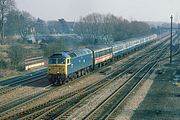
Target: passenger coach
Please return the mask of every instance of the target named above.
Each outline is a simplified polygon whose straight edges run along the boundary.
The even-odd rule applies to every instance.
[[[113,57],[112,52],[112,47],[111,46],[101,45],[102,46],[90,47],[91,51],[92,49],[93,55],[93,65],[94,67],[93,68],[95,69],[104,65],[108,63],[112,58]]]

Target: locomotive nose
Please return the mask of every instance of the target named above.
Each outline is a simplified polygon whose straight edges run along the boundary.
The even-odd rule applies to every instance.
[[[57,66],[51,65],[49,65],[48,68],[48,74],[65,74],[65,65],[57,65],[59,66],[55,65]]]

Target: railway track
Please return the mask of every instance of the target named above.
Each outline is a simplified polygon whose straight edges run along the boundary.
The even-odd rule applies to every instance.
[[[18,113],[16,113],[16,115],[11,115],[11,116],[9,115],[8,119],[14,118],[16,116],[16,117],[20,117],[27,116],[24,118],[28,119],[26,118],[34,118],[34,116],[38,116],[38,115],[43,113],[41,112],[45,112],[46,111],[40,109],[45,108],[45,110],[49,110],[46,108],[51,108],[51,106],[56,106],[56,102],[58,105],[60,101],[61,102],[64,100],[68,101],[66,99],[71,97],[75,98],[77,96],[75,96],[76,94],[81,92],[86,91],[86,93],[83,93],[87,95],[96,89],[95,86],[100,86],[98,87],[102,86],[102,83],[104,83],[110,79],[113,77],[111,76],[116,76],[123,72],[125,68],[132,66],[131,65],[130,63],[129,65],[124,67],[124,69],[121,69],[121,71],[115,72],[107,78],[102,80],[103,81],[98,82],[87,87],[83,89],[70,93],[68,95],[60,97],[61,98],[54,99],[44,104],[40,104],[40,105],[29,109]],[[34,113],[32,115],[25,114],[23,113]],[[2,114],[3,117],[6,114]],[[32,112],[37,111],[36,113],[35,113]],[[17,106],[15,107],[19,107],[21,106]],[[140,59],[140,58],[141,57],[137,58]],[[31,102],[30,100],[29,102]],[[15,109],[14,107],[13,109]],[[8,112],[7,110],[6,112]],[[28,102],[27,103],[28,105]],[[10,110],[9,111],[10,113]],[[39,110],[41,111],[38,111]]]
[[[116,109],[116,108],[121,106],[123,102],[127,99],[129,95],[133,93],[136,88],[142,83],[145,77],[149,75],[150,71],[155,67],[158,61],[159,56],[154,59],[158,59],[158,60],[157,60],[153,62],[148,63],[142,68],[131,78],[122,86],[115,91],[106,99],[98,106],[93,110],[86,116],[82,119],[92,120],[107,119],[113,119],[116,117],[112,115]],[[161,54],[162,56],[162,53]]]
[[[29,104],[33,104],[34,101],[41,99],[48,94],[49,94],[50,90],[51,92],[53,91],[57,91],[55,90],[59,89],[54,87],[48,86],[45,88],[48,90],[37,93],[31,95],[20,99],[14,101],[8,104],[6,104],[0,107],[0,111],[3,111],[0,114],[0,118],[2,119],[6,118],[4,119],[15,119],[19,116],[17,115],[25,114],[25,111],[24,113],[25,109],[24,111],[20,112],[16,112],[16,110],[22,106],[28,105]]]
[[[57,119],[65,119],[68,118],[71,115],[71,113],[73,113],[72,111],[74,110],[74,111],[76,111],[76,109],[74,109],[74,108],[78,108],[79,106],[81,106],[81,103],[76,106],[74,108],[72,108],[73,109],[68,111],[65,113],[59,116]],[[81,111],[79,110],[79,113],[84,110],[81,110]],[[71,119],[74,117],[70,118]],[[81,118],[79,118],[80,120]],[[83,104],[82,105],[83,105]],[[105,108],[104,108],[105,109]],[[77,119],[78,119],[78,118]]]
[[[84,114],[80,111],[84,111],[84,110],[89,108],[87,106],[86,108],[81,110],[80,108],[83,108],[83,106],[88,105],[86,104],[91,103],[91,99],[89,100],[88,100],[89,98],[90,97],[94,95],[90,94],[89,97],[86,98],[85,98],[79,102],[79,103],[74,106],[69,110],[62,114],[56,118],[52,118],[57,120],[60,119],[72,119],[75,117],[70,115],[73,115],[71,114],[75,112],[78,114]],[[120,86],[119,89],[122,88],[124,88],[124,86],[126,83],[129,84],[130,84],[128,79],[124,84],[123,86]],[[96,114],[102,116],[104,113],[101,114],[96,112],[100,110],[99,109],[93,113],[98,113]],[[107,107],[103,108],[101,109],[103,110],[108,110],[110,106]],[[139,72],[135,73],[136,74],[132,76],[132,79],[135,75],[139,74],[137,73]],[[81,118],[76,117],[78,118],[74,118],[77,119],[83,119],[80,117]],[[115,79],[117,78],[113,79],[114,82],[116,82]],[[133,81],[132,83],[131,81],[131,85],[135,82]],[[115,102],[112,102],[113,105],[116,101],[113,101]],[[98,93],[96,93],[92,93],[95,95]],[[126,74],[129,72],[125,71]],[[99,119],[104,119],[102,118],[96,118]],[[95,119],[93,118],[95,117],[91,118],[89,119]],[[139,62],[136,63],[139,64],[140,60]],[[105,85],[105,86],[109,84],[109,83]],[[116,93],[116,89],[114,92]],[[146,69],[145,67],[143,70]],[[133,69],[131,70],[136,70],[134,69]],[[96,91],[98,92],[100,90]],[[79,112],[76,112],[77,110]],[[133,65],[132,68],[134,67]],[[108,96],[107,99],[109,98]],[[107,94],[106,92],[105,94]],[[102,88],[103,90],[103,87]]]
[[[168,46],[170,45],[166,45],[164,49],[154,58],[156,60],[153,60],[145,66],[139,71],[138,71],[134,77],[130,79],[130,82],[129,82],[122,87],[121,87],[116,91],[109,97],[104,101],[97,107],[92,111],[85,117],[82,119],[89,119],[87,120],[94,119],[92,120],[100,119],[104,119],[111,120],[115,119],[118,114],[117,110],[121,108],[122,108],[123,104],[126,100],[136,89],[136,88],[140,86],[143,81],[144,83],[145,78],[148,77],[153,70],[153,69],[161,59],[160,58],[165,56],[168,52],[165,51],[168,51]]]
[[[0,96],[14,90],[22,87],[25,85],[35,82],[39,80],[47,78],[46,77],[47,73],[42,73],[44,74],[41,74],[27,78],[23,79],[24,80],[20,82],[19,80],[17,83],[13,83],[9,85],[1,87],[0,90]]]
[[[45,72],[47,72],[46,68],[38,71],[31,72],[20,76],[15,76],[17,77],[10,78],[6,80],[0,80],[0,86],[3,86],[8,85],[14,83],[18,82],[16,81],[22,82],[20,81],[24,81],[24,78],[25,80],[28,76],[29,77]]]
[[[47,72],[47,70],[42,70],[38,71],[34,73],[35,72],[25,75],[26,76],[17,77],[13,79],[13,78],[9,80],[6,80],[0,81],[0,95],[2,95],[14,90],[23,86],[24,85],[34,82],[38,80],[46,78]]]
[[[105,80],[98,83],[92,85],[78,91],[77,91],[70,93],[69,94],[47,102],[48,103],[41,104],[38,106],[30,108],[21,112],[15,112],[11,114],[7,114],[10,113],[11,113],[13,109],[15,110],[17,108],[23,105],[28,104],[34,100],[36,100],[43,97],[45,94],[41,96],[40,98],[38,95],[34,98],[33,96],[32,99],[34,99],[18,106],[17,105],[15,109],[14,106],[13,108],[1,114],[0,115],[3,116],[4,119],[14,119],[18,118],[27,119],[27,118],[32,119],[33,117],[33,119],[48,111],[51,111],[52,109],[57,110],[55,109],[59,107],[57,106],[60,106],[64,108],[63,106],[67,104],[68,104],[68,99],[69,101],[76,100],[76,103],[81,99],[87,96],[89,95],[87,94],[94,92],[98,89],[104,85],[101,83],[109,82],[110,79],[112,79],[113,75],[116,76],[123,72],[125,69],[133,65],[131,64],[128,65],[130,66],[125,66],[124,69],[122,69],[117,72],[117,71],[110,75],[108,79],[103,79]],[[139,59],[143,59],[140,57],[133,61],[137,61]],[[63,104],[59,105],[60,101],[61,102],[66,104]],[[50,94],[48,92],[46,94]],[[50,89],[49,92],[51,91]],[[83,92],[80,92],[81,91]]]
[[[16,99],[7,103],[1,105],[0,108],[0,113],[6,112],[14,107],[19,105],[28,101],[31,101],[32,99],[37,97],[40,96],[45,93],[50,89],[51,89],[51,85],[48,86],[44,88],[46,90],[42,91],[38,92],[38,91],[35,93],[30,95],[26,95],[22,97]]]
[[[23,118],[24,119],[30,119],[34,118],[33,119],[37,117],[39,115],[43,113],[45,114],[42,115],[37,118],[38,119],[54,119],[54,117],[58,115],[59,114],[60,114],[67,109],[77,103],[80,99],[81,98],[90,96],[92,95],[88,93],[93,93],[93,91],[98,91],[94,89],[96,89],[102,87],[100,88],[104,88],[101,86],[105,86],[109,84],[109,79],[112,79],[112,76],[107,79],[108,81],[107,83],[104,81],[100,84],[101,85],[88,91],[87,90],[85,94],[84,91],[78,95],[74,96],[73,97],[68,99],[61,104],[57,104],[51,105],[43,110],[41,110],[38,112],[32,114]],[[124,73],[122,72],[126,70],[122,69],[122,71],[118,71],[117,73],[114,73],[114,76],[118,76],[120,73]],[[131,65],[132,67],[132,64],[128,64],[130,65],[125,67],[126,68],[130,68]],[[134,61],[138,61],[138,60],[143,58],[140,57],[136,60]],[[66,105],[64,104],[65,102],[66,104]],[[95,86],[97,85],[92,85]],[[73,100],[74,98],[74,102]],[[43,112],[47,112],[45,113]]]
[[[79,91],[81,92],[75,96],[71,97],[73,98],[66,99],[68,100],[64,102],[67,104],[62,103],[61,105],[55,105],[55,107],[53,107],[53,108],[49,110],[45,113],[38,117],[37,119],[54,119],[60,114],[64,114],[63,112],[67,110],[69,111],[68,108],[70,108],[74,106],[74,105],[79,107],[86,104],[86,101],[83,99],[87,99],[98,92],[99,91],[101,90],[111,83],[112,81],[113,80],[119,77],[124,74],[131,69],[131,66],[129,66],[129,68],[124,71],[121,71],[122,69],[118,71],[117,71],[113,74],[107,78],[102,81],[98,83],[100,84],[93,85],[91,89],[83,91]],[[83,104],[79,105],[78,102],[82,100],[85,101]],[[62,109],[65,108],[67,109]],[[74,109],[73,110],[74,112]]]
[[[134,76],[132,82],[131,81],[127,83],[126,87],[121,88],[116,91],[107,99],[93,111],[83,119],[94,119],[92,120],[101,119],[109,119],[107,120],[115,119],[118,114],[117,109],[122,108],[123,104],[128,97],[128,96],[132,94],[136,88],[140,86],[140,85],[144,80],[145,77],[149,76],[149,71],[153,71],[152,70],[161,59],[160,58],[166,55],[166,53],[168,45],[158,54],[154,61],[153,59],[152,62],[143,67],[137,74],[138,75]],[[131,85],[128,85],[129,84]]]

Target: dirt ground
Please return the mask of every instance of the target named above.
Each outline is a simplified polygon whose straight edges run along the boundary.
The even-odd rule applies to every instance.
[[[179,54],[173,58],[173,60],[172,64],[169,64],[169,59],[166,60],[163,64],[161,63],[157,70],[153,73],[155,78],[151,79],[153,82],[147,94],[142,103],[140,103],[139,107],[135,110],[133,116],[130,118],[133,120],[180,120],[180,89],[179,85],[180,79],[180,56]]]
[[[128,100],[123,107],[124,108],[118,108],[116,115],[117,114],[118,114],[115,119],[118,120],[180,120],[180,54],[179,54],[175,56],[174,55],[172,64],[169,64],[169,58],[162,61],[158,65],[155,70],[150,76],[143,84],[143,85],[136,90],[128,99]]]

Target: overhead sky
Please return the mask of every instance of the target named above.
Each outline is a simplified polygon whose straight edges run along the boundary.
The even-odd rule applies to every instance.
[[[74,21],[78,20],[80,16],[84,16],[91,13],[99,13],[106,14],[110,13],[115,15],[117,16],[121,16],[129,20],[151,21],[159,21],[168,22],[170,21],[170,17],[171,13],[175,18],[174,19],[175,22],[180,21],[180,19],[178,19],[178,15],[180,15],[180,0],[15,0],[16,2],[17,7],[21,10],[23,10],[28,12],[32,15],[37,18],[38,17],[45,20],[56,20],[60,18],[65,18],[63,19]]]

